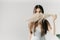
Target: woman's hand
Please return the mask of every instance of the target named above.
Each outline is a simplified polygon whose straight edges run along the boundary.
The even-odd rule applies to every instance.
[[[57,17],[56,13],[55,15],[52,15],[54,20],[55,21]]]

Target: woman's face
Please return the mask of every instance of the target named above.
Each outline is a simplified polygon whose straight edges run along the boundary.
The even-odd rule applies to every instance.
[[[42,13],[41,9],[39,8],[37,8],[36,11],[36,13]]]

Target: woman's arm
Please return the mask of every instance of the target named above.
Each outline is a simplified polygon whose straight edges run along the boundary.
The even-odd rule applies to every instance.
[[[57,18],[57,14],[44,14],[44,16],[45,18],[51,16],[52,16],[54,20]]]
[[[54,29],[53,28],[54,36],[56,31],[55,25],[55,21],[57,17],[57,15],[53,15],[52,17],[53,17]]]
[[[55,25],[55,21],[57,17],[57,15],[54,15],[52,16],[54,20],[53,19],[54,25],[54,31],[53,29],[54,32],[54,36],[56,31]]]
[[[52,15],[54,25],[53,23],[54,27],[53,28],[53,34],[56,35],[55,32],[56,32],[55,23],[56,18],[57,20],[57,15],[55,14],[56,15]]]
[[[56,31],[55,28],[55,21],[54,23],[54,27],[53,32],[54,30],[54,36]]]
[[[31,22],[28,23],[29,31],[29,40],[31,40],[32,34],[32,30],[34,22],[29,21]]]
[[[32,35],[33,34],[29,33],[29,40],[31,40]]]
[[[48,22],[49,26],[48,24],[48,29],[51,30],[51,28],[53,33],[55,36],[55,21],[57,17],[57,15],[55,14],[45,14],[45,18],[51,16],[53,21],[53,28],[51,27],[49,23]]]

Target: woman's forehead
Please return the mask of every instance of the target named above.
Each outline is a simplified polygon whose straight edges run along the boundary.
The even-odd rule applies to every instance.
[[[39,8],[35,9],[38,10],[42,10]]]

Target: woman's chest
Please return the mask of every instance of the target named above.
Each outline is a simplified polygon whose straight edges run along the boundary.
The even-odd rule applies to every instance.
[[[41,31],[41,25],[39,25],[36,27],[36,31]]]

